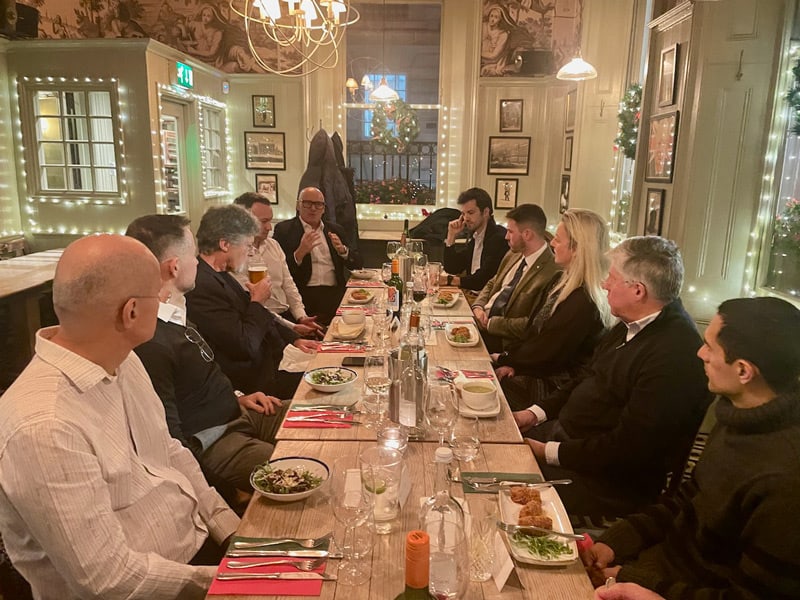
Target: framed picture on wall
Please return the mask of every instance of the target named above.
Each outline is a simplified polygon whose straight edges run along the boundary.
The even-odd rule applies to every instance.
[[[276,126],[275,117],[275,99],[273,95],[252,95],[253,127],[262,127],[273,128]]]
[[[644,231],[645,235],[655,235],[660,236],[662,232],[663,213],[664,213],[665,189],[647,188],[647,195],[646,219]]]
[[[246,169],[277,170],[286,170],[285,151],[285,134],[281,132],[244,132],[245,142]]]
[[[559,213],[564,214],[569,208],[569,194],[571,175],[562,175],[561,180],[561,185],[559,203]]]
[[[271,204],[278,204],[278,193],[277,174],[255,174],[255,186],[256,192],[268,198]]]
[[[500,107],[499,128],[500,132],[521,132],[523,120],[523,99],[515,99],[511,100],[505,99],[500,101]]]
[[[577,90],[572,90],[566,95],[565,106],[565,131],[574,131],[576,119],[576,112]]]
[[[563,171],[571,171],[572,162],[573,140],[573,136],[566,136],[564,148],[564,152]]]
[[[531,137],[502,137],[490,136],[489,141],[488,174],[507,175],[528,175],[530,154]]]
[[[645,174],[645,180],[651,182],[672,182],[673,170],[677,137],[679,112],[675,112],[651,117],[649,123],[647,164]]]
[[[661,51],[660,63],[658,95],[658,107],[670,106],[675,103],[676,87],[677,77],[676,79],[678,54],[678,44],[666,48]]]
[[[511,209],[517,207],[517,194],[519,179],[513,178],[515,179],[496,179],[495,206],[496,209]]]

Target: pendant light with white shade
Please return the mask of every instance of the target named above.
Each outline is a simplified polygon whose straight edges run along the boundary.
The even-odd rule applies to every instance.
[[[560,80],[575,81],[579,81],[597,78],[597,72],[595,68],[581,57],[580,50],[577,55],[560,69],[555,77]]]

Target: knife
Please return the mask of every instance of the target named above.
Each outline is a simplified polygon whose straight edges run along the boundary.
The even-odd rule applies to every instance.
[[[285,420],[289,422],[323,423],[334,424],[350,424],[357,425],[361,424],[360,421],[342,418],[319,416],[309,415],[307,416],[303,416],[287,417]]]
[[[332,574],[311,572],[293,572],[271,573],[231,573],[223,572],[216,575],[217,580],[236,580],[259,579],[284,580],[312,580],[333,581],[337,580],[337,576]]]
[[[227,552],[226,556],[231,557],[266,556],[274,556],[278,557],[282,556],[296,558],[334,558],[327,550],[261,550],[247,549],[245,550],[231,550]]]
[[[351,414],[360,414],[361,411],[352,409],[348,406],[336,405],[299,405],[295,406],[291,406],[290,412],[315,412],[320,411],[335,412],[339,412]]]

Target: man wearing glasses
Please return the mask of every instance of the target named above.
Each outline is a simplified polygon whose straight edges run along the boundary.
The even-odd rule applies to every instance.
[[[153,339],[134,349],[142,361],[164,406],[170,434],[191,450],[211,484],[219,487],[234,506],[245,498],[243,494],[235,495],[233,490],[249,490],[249,476],[254,466],[267,461],[273,451],[275,438],[285,407],[279,399],[257,392],[245,395],[237,393],[214,359],[214,352],[191,322],[187,321],[184,294],[194,288],[198,264],[195,241],[189,228],[189,219],[175,215],[148,215],[136,219],[129,225],[126,234],[144,243],[160,262],[162,281],[156,331]]]
[[[339,225],[322,221],[325,210],[325,199],[320,189],[309,187],[300,191],[297,204],[297,216],[275,225],[273,237],[281,246],[286,256],[290,272],[300,292],[307,312],[318,316],[320,322],[327,325],[333,318],[344,294],[347,277],[344,269],[360,269],[364,263],[357,250],[348,248],[341,240],[345,237],[345,232]]]

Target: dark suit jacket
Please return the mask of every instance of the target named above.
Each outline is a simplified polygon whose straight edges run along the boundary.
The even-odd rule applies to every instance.
[[[303,226],[298,216],[277,224],[274,229],[273,237],[281,246],[286,256],[290,272],[301,294],[306,287],[311,276],[312,263],[311,254],[307,254],[299,266],[292,256],[299,245],[304,232]],[[357,249],[350,247],[347,259],[342,258],[335,250],[327,234],[334,233],[344,242],[348,238],[341,226],[333,223],[324,222],[325,238],[334,264],[337,286],[344,290],[348,275],[344,269],[360,269],[363,265],[363,260]]]
[[[252,302],[247,291],[227,272],[217,272],[200,257],[194,290],[186,294],[188,319],[193,322],[214,351],[216,361],[235,388],[247,393],[259,391],[274,393],[277,371],[285,345],[299,338],[294,331],[277,323],[272,313],[257,302]]]
[[[458,246],[454,245],[444,248],[443,263],[445,271],[454,275],[460,275],[460,288],[478,291],[484,287],[491,277],[495,275],[502,260],[509,248],[508,244],[505,238],[506,229],[490,218],[486,228],[479,268],[475,273],[470,274],[473,253],[475,242],[472,238],[467,244]]]

